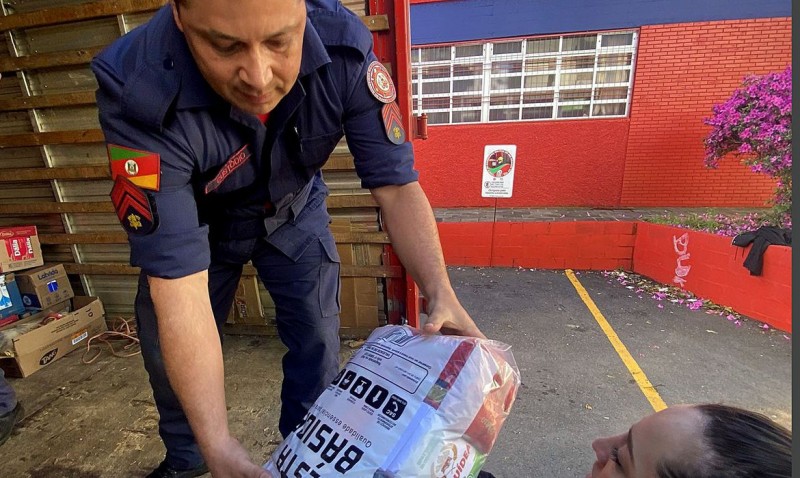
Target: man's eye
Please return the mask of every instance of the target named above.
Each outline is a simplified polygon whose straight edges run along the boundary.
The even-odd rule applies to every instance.
[[[288,41],[282,40],[273,40],[275,41],[270,41],[268,44],[270,48],[274,50],[279,51],[285,50],[288,46],[289,45]]]
[[[213,48],[219,53],[224,54],[230,54],[235,52],[238,48],[238,44],[234,43],[233,44],[225,45],[212,44]]]

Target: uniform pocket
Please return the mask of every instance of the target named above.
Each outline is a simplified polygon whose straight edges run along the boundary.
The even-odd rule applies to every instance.
[[[300,150],[298,154],[298,160],[303,166],[315,168],[320,167],[326,162],[343,135],[342,129],[340,129],[329,133],[308,138],[300,138]]]
[[[332,236],[329,233],[322,236],[319,240],[324,251],[320,267],[319,296],[319,300],[321,311],[323,317],[329,317],[338,315],[341,310],[340,296],[341,290],[340,267],[340,258]]]

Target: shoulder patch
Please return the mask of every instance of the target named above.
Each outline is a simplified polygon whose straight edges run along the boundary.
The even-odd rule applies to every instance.
[[[384,103],[391,103],[395,101],[396,97],[396,89],[392,81],[389,73],[380,61],[374,61],[368,66],[367,73],[367,81],[369,89],[375,98]]]
[[[399,145],[404,143],[406,139],[406,135],[402,123],[402,115],[396,102],[392,102],[384,105],[381,111],[385,130],[388,139],[393,143]]]
[[[127,179],[134,184],[142,188],[151,190],[158,191],[160,187],[160,156],[158,153],[143,151],[112,144],[107,144],[107,150],[111,168],[112,180],[116,180],[117,177],[122,177]]]
[[[124,229],[131,234],[146,235],[155,231],[158,226],[158,218],[154,200],[149,194],[122,175],[117,175],[110,196],[118,217]]]

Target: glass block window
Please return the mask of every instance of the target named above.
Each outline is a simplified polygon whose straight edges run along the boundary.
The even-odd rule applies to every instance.
[[[638,36],[636,31],[612,32],[528,38],[446,46],[440,45],[412,49],[412,75],[413,109],[416,114],[427,113],[429,124],[449,124],[628,116]]]

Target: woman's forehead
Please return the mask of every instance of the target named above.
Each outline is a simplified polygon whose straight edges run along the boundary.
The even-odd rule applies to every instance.
[[[704,448],[703,437],[703,431],[705,419],[701,411],[691,406],[673,406],[643,419],[632,427],[630,431],[630,439],[634,460],[641,456],[641,461],[657,461],[683,458],[688,461],[699,451]]]

